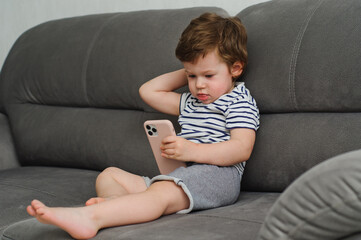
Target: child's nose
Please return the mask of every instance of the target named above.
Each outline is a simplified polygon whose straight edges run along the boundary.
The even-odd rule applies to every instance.
[[[196,87],[199,88],[204,88],[205,87],[205,83],[204,79],[200,78],[198,78],[196,82]]]

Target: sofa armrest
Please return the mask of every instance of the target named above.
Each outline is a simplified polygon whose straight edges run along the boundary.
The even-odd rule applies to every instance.
[[[20,165],[17,158],[15,150],[11,133],[8,120],[6,115],[0,113],[0,170],[5,169],[16,167]]]
[[[302,175],[289,186],[271,208],[259,233],[258,240],[279,239],[329,239],[342,239],[361,231],[361,150],[358,150],[340,155],[330,159],[314,167]]]

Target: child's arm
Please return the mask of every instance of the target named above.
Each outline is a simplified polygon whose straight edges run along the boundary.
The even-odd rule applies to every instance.
[[[208,144],[197,144],[180,137],[168,137],[163,140],[162,151],[162,156],[168,158],[183,161],[187,161],[223,166],[229,166],[248,160],[252,152],[256,136],[255,130],[250,129],[239,128],[231,130],[231,136],[230,140],[218,143]]]
[[[179,70],[161,75],[147,82],[140,87],[139,91],[140,95],[144,102],[145,102],[152,107],[157,110],[164,113],[174,115],[179,115],[180,94],[173,91],[177,89],[186,85],[187,83],[187,79],[186,74],[184,68]]]

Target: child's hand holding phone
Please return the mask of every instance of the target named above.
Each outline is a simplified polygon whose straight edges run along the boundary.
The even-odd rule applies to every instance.
[[[177,168],[182,167],[186,167],[185,162],[167,158],[165,157],[169,151],[167,147],[164,151],[164,156],[161,149],[163,139],[164,140],[177,138],[173,125],[169,120],[149,120],[144,123],[144,127],[149,141],[155,158],[160,172],[162,174],[168,174],[173,171]],[[165,140],[165,147],[169,144],[173,144],[174,141],[169,142]]]
[[[169,136],[167,137],[163,138],[161,147],[162,153],[162,157],[169,158],[167,159],[172,159],[185,162],[187,161],[191,161],[192,159],[192,154],[194,154],[194,151],[192,151],[192,147],[194,147],[195,143],[189,141],[181,137],[175,136]]]

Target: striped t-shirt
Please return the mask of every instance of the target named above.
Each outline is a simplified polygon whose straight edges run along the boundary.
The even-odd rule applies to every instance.
[[[177,135],[196,143],[214,143],[230,140],[230,130],[237,128],[245,128],[252,129],[256,131],[259,127],[259,119],[260,117],[256,102],[242,81],[231,92],[222,96],[212,103],[208,104],[204,104],[189,93],[184,93],[181,95],[180,108],[180,115],[178,120],[181,127],[181,132]],[[242,175],[245,166],[245,162],[235,165]]]

